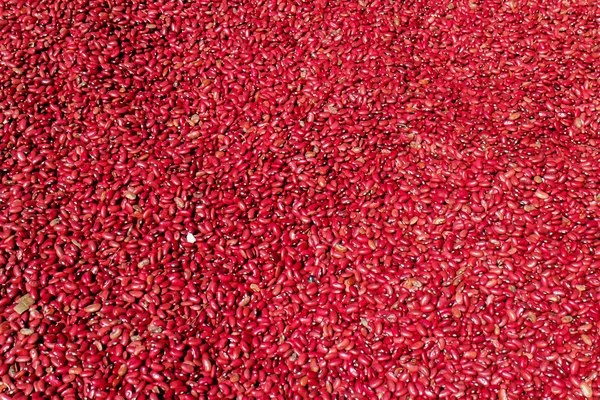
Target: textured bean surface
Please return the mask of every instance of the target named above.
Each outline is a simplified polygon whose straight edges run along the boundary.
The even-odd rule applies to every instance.
[[[600,53],[598,4],[592,0],[284,1],[6,0],[0,4],[0,399],[308,399],[591,399],[600,397],[600,277],[599,185],[600,163]]]

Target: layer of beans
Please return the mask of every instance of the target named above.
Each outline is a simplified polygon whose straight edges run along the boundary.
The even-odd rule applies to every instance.
[[[596,1],[454,0],[262,1],[8,0],[0,3],[0,399],[471,399],[593,399],[600,395],[600,317],[599,144],[600,13]]]

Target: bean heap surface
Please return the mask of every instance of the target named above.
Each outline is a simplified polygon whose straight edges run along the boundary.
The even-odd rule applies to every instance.
[[[0,400],[9,399],[474,399],[593,399],[599,396],[600,319],[599,144],[600,14],[597,1],[453,0],[262,1],[6,0],[0,4]]]

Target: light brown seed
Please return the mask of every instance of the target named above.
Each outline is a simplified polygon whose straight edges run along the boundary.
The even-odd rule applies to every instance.
[[[83,309],[88,313],[93,313],[99,311],[101,308],[101,304],[96,303],[94,304],[88,305],[88,306]]]

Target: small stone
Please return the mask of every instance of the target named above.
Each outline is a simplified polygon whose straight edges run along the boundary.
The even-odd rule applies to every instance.
[[[153,325],[151,325],[148,327],[148,331],[151,333],[156,334],[162,333],[163,330],[162,327]]]
[[[196,241],[196,240],[195,236],[191,233],[188,232],[186,236],[186,241],[189,243],[195,243]]]

